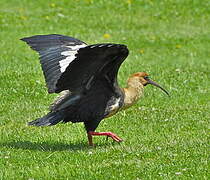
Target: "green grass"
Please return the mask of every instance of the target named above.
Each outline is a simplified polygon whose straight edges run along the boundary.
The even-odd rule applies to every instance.
[[[28,180],[49,179],[83,179],[87,180],[116,179],[136,180],[141,179],[209,179],[208,168],[208,122],[210,118],[210,82],[210,4],[208,0],[201,1],[197,0],[135,0],[131,1],[123,0],[110,1],[106,0],[72,0],[66,1],[42,0],[1,0],[0,13],[0,126],[0,179],[24,179]],[[145,87],[145,95],[136,105],[124,112],[103,121],[97,129],[99,131],[113,131],[125,140],[120,144],[116,143],[101,137],[94,138],[96,145],[95,149],[88,147],[85,131],[82,124],[60,124],[56,126],[40,128],[28,127],[26,123],[48,112],[48,106],[56,95],[48,95],[46,89],[38,59],[38,55],[18,39],[38,34],[48,34],[52,33],[63,34],[78,38],[90,44],[104,42],[123,43],[127,45],[130,51],[130,55],[121,67],[119,74],[119,83],[124,86],[127,78],[131,73],[145,71],[151,74],[151,78],[164,86],[171,93],[171,99],[164,95],[160,90],[150,86]],[[109,39],[103,38],[105,33],[111,34]]]

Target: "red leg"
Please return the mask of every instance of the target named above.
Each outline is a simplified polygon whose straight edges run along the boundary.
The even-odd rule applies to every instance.
[[[124,141],[115,134],[111,132],[99,132],[89,131],[88,133],[88,137],[89,145],[92,146],[93,146],[92,137],[93,136],[104,136],[111,137],[114,141],[119,142],[120,142]]]

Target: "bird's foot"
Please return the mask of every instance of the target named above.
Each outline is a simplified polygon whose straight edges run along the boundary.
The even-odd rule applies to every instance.
[[[88,134],[89,145],[92,146],[94,146],[92,140],[92,136],[107,136],[107,138],[110,137],[115,141],[118,142],[122,142],[123,140],[115,134],[111,132],[99,132],[89,131]]]
[[[104,132],[108,134],[106,135],[107,137],[107,141],[110,136],[114,141],[118,142],[122,142],[123,140],[115,134],[111,132]]]

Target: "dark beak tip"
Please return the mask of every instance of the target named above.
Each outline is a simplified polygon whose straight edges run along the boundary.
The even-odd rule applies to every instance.
[[[155,82],[151,80],[148,80],[148,84],[154,85],[155,86],[159,88],[163,91],[168,95],[169,98],[170,96],[170,94],[163,88],[158,84]]]
[[[166,95],[167,94],[170,99],[171,97],[171,96],[167,91]]]

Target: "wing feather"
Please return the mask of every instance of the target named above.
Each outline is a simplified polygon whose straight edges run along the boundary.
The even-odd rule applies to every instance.
[[[91,87],[93,84],[96,77],[101,75],[102,70],[105,69],[109,64],[113,64],[108,66],[115,68],[117,72],[112,74],[116,76],[119,68],[124,59],[126,58],[128,54],[128,50],[126,46],[125,45],[117,44],[93,44],[95,45],[90,45],[83,48],[79,49],[77,54],[76,55],[76,59],[71,63],[69,65],[66,69],[66,71],[62,74],[57,83],[57,88],[56,92],[59,92],[67,89],[73,92],[82,90],[87,87]],[[116,64],[119,64],[116,69]]]
[[[88,89],[94,84],[94,79],[101,75],[106,74],[112,82],[116,79],[117,73],[119,68],[121,64],[128,55],[128,50],[125,45],[117,44],[96,44],[88,46],[83,42],[74,38],[60,35],[39,35],[21,39],[31,46],[31,48],[39,52],[40,60],[48,89],[48,93],[58,93],[64,90],[69,90],[72,92]]]
[[[45,78],[49,93],[54,93],[56,90],[56,85],[58,80],[67,67],[71,62],[67,59],[64,64],[62,61],[64,60],[68,57],[70,57],[62,53],[65,52],[69,51],[74,52],[71,54],[76,54],[79,48],[87,46],[86,45],[86,43],[74,38],[66,36],[54,34],[50,34],[52,35],[39,35],[20,39],[26,42],[31,48],[39,53],[40,57],[40,61]],[[75,57],[71,56],[73,61]]]

